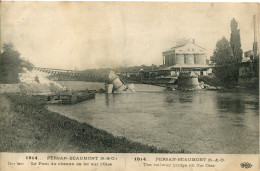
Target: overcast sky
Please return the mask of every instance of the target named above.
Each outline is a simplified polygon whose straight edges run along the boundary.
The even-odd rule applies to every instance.
[[[253,43],[253,14],[259,15],[258,7],[256,3],[197,3],[127,2],[2,2],[1,17],[1,36],[2,42],[12,42],[20,53],[22,57],[27,59],[37,66],[42,67],[48,67],[66,69],[78,69],[114,67],[121,65],[131,66],[144,64],[149,65],[153,64],[162,65],[162,52],[174,46],[176,40],[186,37],[195,39],[197,44],[207,49],[208,58],[212,55],[216,42],[224,36],[230,40],[230,22],[232,18],[236,19],[240,28],[242,49],[245,51],[252,49]]]

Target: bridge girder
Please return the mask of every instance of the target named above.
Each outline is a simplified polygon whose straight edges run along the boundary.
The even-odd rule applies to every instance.
[[[103,82],[107,80],[107,78],[106,78],[108,73],[104,73],[90,72],[86,72],[70,70],[55,69],[49,68],[45,68],[35,67],[32,69],[39,71],[51,74],[51,75],[63,77],[75,78],[80,80],[89,81],[96,81]]]

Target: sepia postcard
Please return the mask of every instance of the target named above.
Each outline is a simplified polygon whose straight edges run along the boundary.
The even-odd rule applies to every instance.
[[[225,170],[244,170],[255,171],[259,169],[259,3],[231,2],[222,3],[216,2],[132,2],[109,1],[103,2],[77,1],[52,2],[47,1],[1,1],[0,40],[1,48],[0,64],[0,170],[121,170],[151,170],[155,171],[174,170]]]

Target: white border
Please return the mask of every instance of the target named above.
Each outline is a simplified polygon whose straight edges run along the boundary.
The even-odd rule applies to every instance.
[[[114,2],[231,2],[235,3],[244,2],[253,2],[260,3],[260,0],[210,0],[212,1],[206,0],[112,0],[114,1],[108,0],[54,0],[56,1],[50,0],[33,0],[35,1],[54,1],[52,2],[59,1],[81,1],[92,2],[90,1],[101,2],[107,1]],[[25,1],[29,1],[31,2],[32,0],[0,0],[3,1],[10,1],[12,2],[17,1],[21,2]]]

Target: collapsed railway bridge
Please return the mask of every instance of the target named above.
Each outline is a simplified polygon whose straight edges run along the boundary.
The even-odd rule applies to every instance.
[[[57,69],[49,68],[35,67],[32,69],[39,71],[47,73],[53,76],[54,78],[56,75],[56,79],[60,79],[62,80],[67,79],[77,81],[84,81],[101,82],[107,82],[108,80],[108,74],[110,73],[106,72],[82,71],[71,70]]]
[[[47,73],[58,78],[58,80],[62,79],[64,80],[68,79],[74,81],[81,81],[98,82],[102,82],[106,83],[105,86],[105,91],[108,93],[121,93],[130,92],[128,93],[134,92],[133,87],[133,85],[129,85],[129,86],[117,75],[113,72],[94,72],[84,71],[66,70],[49,68],[45,68],[35,67],[32,69],[39,71]]]

